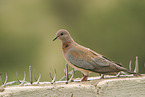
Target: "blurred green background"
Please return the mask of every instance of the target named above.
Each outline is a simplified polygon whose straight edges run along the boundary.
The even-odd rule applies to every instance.
[[[52,41],[55,36],[56,32],[60,29],[64,29],[68,30],[75,41],[84,46],[88,47],[93,50],[108,57],[114,61],[121,63],[127,68],[130,60],[132,60],[133,66],[134,69],[135,57],[138,56],[139,58],[139,67],[140,73],[145,73],[144,63],[145,55],[145,0],[76,0],[14,0],[0,0],[0,72],[8,73],[8,81],[16,80],[15,72],[18,72],[19,79],[23,79],[23,72],[26,71],[27,75],[27,79],[29,81],[28,68],[31,64],[33,72],[35,69],[37,77],[38,77],[39,70],[42,74],[41,81],[50,81],[48,73],[50,66],[53,73],[55,68],[57,71],[57,80],[61,78],[64,75],[63,70],[65,66],[65,61],[62,54],[61,48],[61,44],[60,39],[54,42]],[[78,72],[78,74],[74,77],[82,77],[82,73]],[[69,71],[73,68],[69,67]],[[2,74],[3,78],[6,77]],[[95,76],[96,74],[92,75]]]

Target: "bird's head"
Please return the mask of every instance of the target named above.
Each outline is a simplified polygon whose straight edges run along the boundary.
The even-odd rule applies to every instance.
[[[68,41],[72,38],[71,37],[68,31],[63,29],[59,30],[58,30],[56,34],[56,37],[52,40],[55,41],[57,39],[59,39],[63,41]]]

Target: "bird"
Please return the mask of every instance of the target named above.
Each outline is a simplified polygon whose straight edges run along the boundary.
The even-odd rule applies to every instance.
[[[89,74],[93,72],[101,74],[110,75],[115,75],[121,71],[123,71],[132,74],[137,74],[138,76],[138,73],[131,71],[123,67],[122,64],[119,64],[98,53],[90,49],[78,44],[78,43],[75,42],[67,30],[63,29],[56,31],[56,35],[54,39],[52,40],[55,41],[56,39],[60,39],[62,44],[62,51],[64,58],[69,65],[73,68],[80,71],[84,74],[83,79],[82,77],[81,81],[86,81]]]

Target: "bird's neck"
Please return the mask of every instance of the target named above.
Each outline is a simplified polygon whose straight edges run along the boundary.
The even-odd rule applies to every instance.
[[[72,46],[76,44],[74,40],[72,39],[64,39],[66,40],[62,40],[62,48],[64,52],[68,51],[68,49],[72,47]]]
[[[62,45],[65,46],[69,44],[71,44],[75,43],[73,39],[71,38],[65,38],[60,41],[62,41]]]

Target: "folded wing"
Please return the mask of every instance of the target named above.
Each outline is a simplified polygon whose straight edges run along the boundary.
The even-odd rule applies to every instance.
[[[82,68],[86,70],[90,70],[93,71],[100,68],[105,67],[109,67],[110,65],[110,61],[109,61],[101,56],[102,55],[96,54],[97,53],[91,51],[91,50],[84,48],[74,48],[74,47],[70,49],[68,54],[67,57],[70,63],[76,66],[77,67]]]

